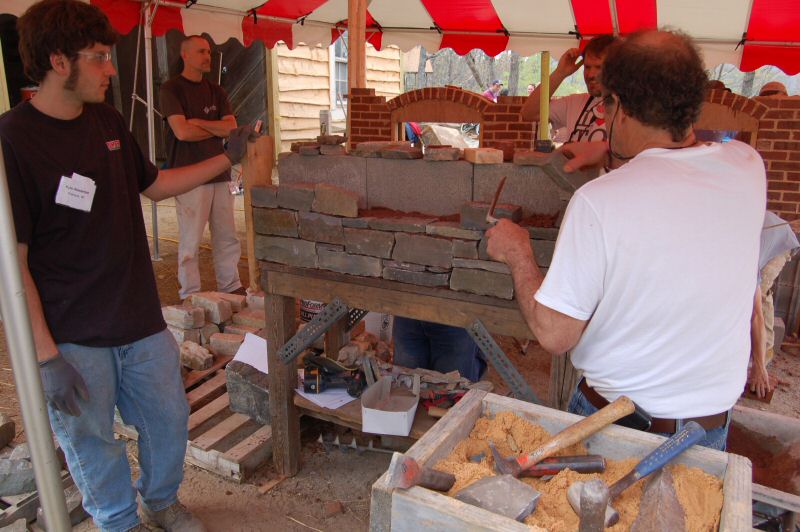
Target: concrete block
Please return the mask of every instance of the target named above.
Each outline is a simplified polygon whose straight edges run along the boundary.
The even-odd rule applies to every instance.
[[[396,233],[395,238],[396,242],[392,257],[394,261],[408,262],[430,266],[437,266],[447,268],[452,267],[453,251],[452,243],[450,240],[428,236],[400,233]]]
[[[410,216],[401,216],[397,217],[390,217],[370,218],[367,225],[372,229],[384,231],[400,231],[410,233],[425,233],[427,225],[435,221],[435,218],[425,218]]]
[[[301,212],[299,215],[299,235],[302,239],[317,242],[322,242],[334,244],[344,244],[344,234],[341,219],[333,216],[310,212]]]
[[[167,324],[179,328],[190,329],[202,327],[205,323],[205,313],[203,308],[194,306],[172,305],[162,307],[162,315]]]
[[[248,333],[253,334],[257,334],[264,327],[255,327],[251,326],[232,323],[225,326],[224,332],[227,334],[236,334],[244,336]]]
[[[200,343],[200,329],[186,329],[175,327],[171,325],[167,325],[168,330],[172,334],[176,341],[180,345],[186,341],[192,341],[190,342]]]
[[[250,188],[251,196],[251,203],[252,207],[267,208],[274,208],[278,207],[277,196],[277,187],[273,185],[264,185],[260,186],[254,186]]]
[[[317,268],[316,247],[314,242],[304,240],[260,235],[256,235],[254,241],[256,258],[262,260],[300,267],[313,268]]]
[[[477,165],[488,164],[499,164],[503,162],[503,154],[502,150],[491,148],[464,148],[464,159],[469,162]]]
[[[343,135],[319,135],[316,139],[318,144],[321,146],[325,145],[332,146],[340,145],[347,141],[347,137]]]
[[[210,351],[206,349],[197,343],[192,341],[184,341],[180,346],[180,361],[182,365],[194,370],[202,370],[209,369],[213,364],[213,356]]]
[[[470,259],[478,259],[478,242],[472,241],[453,240],[453,256],[456,257]]]
[[[218,324],[228,321],[232,315],[232,308],[230,302],[223,298],[210,292],[202,292],[189,295],[189,300],[191,305],[203,308],[205,312],[205,321]]]
[[[244,336],[235,334],[216,333],[210,337],[210,349],[212,353],[222,356],[234,356],[238,350],[240,345],[244,340]]]
[[[454,268],[450,278],[450,288],[457,291],[462,291],[482,295],[497,297],[503,299],[509,300],[513,299],[514,292],[513,283],[511,276],[503,274],[481,270],[474,269]]]
[[[352,255],[348,253],[330,250],[320,249],[318,252],[318,260],[319,268],[346,274],[373,277],[380,277],[382,272],[382,267],[381,260],[377,258],[360,255]]]
[[[510,270],[506,264],[494,261],[476,260],[457,258],[453,258],[453,267],[456,268],[477,269],[510,275]]]
[[[265,306],[264,305],[265,294],[261,291],[253,293],[248,290],[246,296],[246,306],[252,308],[257,309],[264,310]]]
[[[234,314],[232,319],[233,324],[246,326],[256,328],[258,331],[266,326],[266,320],[265,311],[262,309],[246,309],[238,313]]]
[[[548,163],[542,167],[546,175],[550,177],[557,186],[571,195],[579,188],[589,181],[597,177],[600,172],[596,169],[586,170],[570,173],[564,172],[563,167],[568,160],[561,151],[556,151],[551,153]]]
[[[427,147],[423,158],[427,161],[456,161],[462,158],[464,152],[459,148],[449,147],[435,148]]]
[[[15,422],[7,414],[0,413],[0,449],[1,449],[13,441],[16,434],[16,429]]]
[[[323,183],[318,183],[315,189],[315,197],[312,207],[312,211],[342,217],[354,218],[358,216],[358,194],[334,185]]]
[[[237,361],[230,361],[226,367],[226,373],[227,389],[230,401],[230,409],[234,412],[246,415],[258,423],[263,424],[270,424],[269,401],[269,377],[248,364]],[[268,356],[265,351],[264,356]]]
[[[478,165],[474,167],[474,178],[473,201],[491,202],[501,178],[508,177],[499,199],[499,203],[509,203],[522,206],[523,212],[523,219],[535,214],[555,214],[562,206],[561,191],[544,172],[542,168],[531,166],[520,166],[509,163],[505,163],[498,165]]]
[[[247,307],[246,296],[244,295],[230,293],[220,292],[214,292],[212,293],[229,302],[231,306],[232,312],[236,313],[241,311]]]
[[[304,156],[320,156],[320,146],[316,144],[312,145],[308,145],[300,146],[298,150],[299,155]]]
[[[210,337],[214,334],[220,332],[220,328],[217,324],[211,323],[207,323],[204,327],[200,329],[200,343],[202,346],[207,348],[210,343]]]
[[[384,267],[382,275],[384,279],[428,287],[447,287],[449,284],[449,273],[437,273],[409,271],[409,270]]]
[[[483,231],[462,228],[458,222],[446,221],[429,223],[426,227],[426,233],[435,236],[440,236],[450,238],[455,238],[465,240],[480,240],[483,235]]]
[[[397,269],[401,269],[409,271],[422,272],[426,271],[426,267],[424,265],[388,260],[383,262],[385,267]]]
[[[359,255],[365,255],[382,258],[390,258],[394,244],[394,233],[389,232],[365,229],[344,228],[344,232],[345,250],[349,253]]]
[[[298,234],[298,229],[297,212],[290,210],[253,208],[253,226],[256,233],[261,234],[297,238]]]
[[[367,197],[366,176],[367,168],[365,159],[346,155],[334,155],[322,157],[303,157],[293,154],[285,160],[279,162],[279,176],[281,185],[292,183],[305,183],[309,184],[326,183],[348,190],[358,195],[359,199],[359,208],[363,209],[367,207]]]
[[[407,146],[409,147],[388,147],[380,151],[381,157],[387,159],[397,159],[406,160],[421,159],[423,155],[421,148]]]
[[[529,232],[531,239],[542,240],[550,240],[554,241],[557,240],[559,229],[556,227],[549,228],[528,226],[527,228]]]
[[[34,491],[36,490],[35,480],[32,462],[25,460],[0,459],[0,497],[11,496]]]
[[[463,204],[460,213],[460,225],[466,229],[479,230],[483,230],[487,229],[492,225],[486,222],[486,217],[491,205],[490,203],[480,202],[468,202]],[[519,205],[505,204],[498,203],[495,207],[493,215],[497,219],[504,218],[509,219],[515,222],[519,222],[522,218],[522,209]]]
[[[314,198],[314,185],[310,183],[290,183],[286,184],[281,184],[278,188],[277,197],[278,205],[283,208],[299,211],[307,212],[311,210]]]
[[[320,154],[324,156],[335,155],[346,155],[346,150],[344,146],[340,145],[330,145],[324,144],[319,146],[319,150]]]
[[[555,247],[555,241],[549,240],[531,240],[532,249],[537,263],[540,267],[549,267],[551,263]]]
[[[463,161],[456,161],[449,164],[431,164],[423,160],[365,159],[367,171],[367,200],[368,208],[382,207],[404,212],[415,212],[438,216],[458,213],[461,205],[472,199],[472,187],[473,165]]]

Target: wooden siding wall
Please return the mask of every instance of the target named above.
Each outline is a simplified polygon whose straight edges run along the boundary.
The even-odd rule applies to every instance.
[[[299,46],[290,51],[284,44],[276,45],[279,80],[280,102],[281,151],[289,151],[292,142],[314,139],[319,133],[319,111],[333,108],[330,92],[331,85],[329,48]],[[376,94],[393,97],[401,93],[402,83],[399,48],[389,48],[379,51],[368,45],[367,54],[367,86],[376,90]]]

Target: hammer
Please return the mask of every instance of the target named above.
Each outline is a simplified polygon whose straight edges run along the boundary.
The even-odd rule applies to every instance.
[[[687,423],[682,430],[670,437],[638,463],[633,470],[608,488],[608,504],[605,510],[604,526],[609,527],[617,523],[619,519],[619,513],[611,506],[611,502],[626,489],[642,478],[660,469],[683,452],[707,436],[705,430],[698,424],[692,421]],[[584,483],[579,481],[572,484],[568,489],[567,496],[571,506],[583,521],[584,517],[582,510],[582,493],[584,489]]]
[[[503,458],[493,445],[489,445],[492,450],[495,463],[495,470],[502,474],[510,474],[518,478],[521,473],[548,457],[552,456],[563,449],[581,441],[617,420],[622,418],[634,412],[636,406],[627,396],[621,396],[613,402],[587,417],[561,431],[551,439],[531,453],[514,458]]]
[[[455,476],[449,473],[439,471],[420,465],[416,460],[401,453],[395,452],[390,463],[388,470],[388,483],[391,488],[407,489],[414,486],[419,486],[439,491],[446,491],[450,490],[455,482]]]

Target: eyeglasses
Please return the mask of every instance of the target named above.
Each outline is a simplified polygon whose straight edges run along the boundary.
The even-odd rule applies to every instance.
[[[111,52],[86,52],[80,51],[76,53],[85,57],[90,61],[103,65],[111,61],[112,57]]]

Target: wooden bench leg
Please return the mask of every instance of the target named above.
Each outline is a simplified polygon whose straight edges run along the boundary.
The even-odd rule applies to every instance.
[[[294,391],[297,386],[297,372],[295,363],[285,364],[278,359],[278,350],[291,338],[295,331],[295,299],[288,297],[269,294],[265,296],[265,310],[268,317],[267,334],[269,377],[269,396],[273,446],[273,457],[277,473],[282,476],[292,476],[298,473],[300,448],[299,413],[294,403]]]
[[[337,360],[339,350],[346,345],[349,340],[349,336],[346,330],[349,316],[345,315],[336,322],[330,328],[325,334],[325,352],[328,358],[335,360]]]

